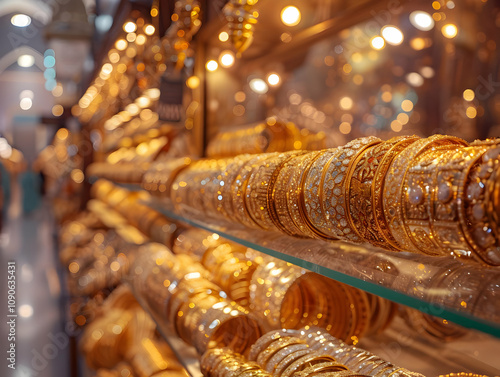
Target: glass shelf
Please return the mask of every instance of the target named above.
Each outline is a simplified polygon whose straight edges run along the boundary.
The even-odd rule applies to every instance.
[[[211,219],[203,214],[192,213],[182,216],[175,212],[169,203],[152,197],[144,203],[173,220],[212,232],[240,244],[373,294],[447,320],[500,338],[500,269],[482,267],[474,263],[443,257],[432,257],[404,252],[394,253],[368,245],[355,245],[340,241],[330,242],[318,240],[296,238],[277,233],[252,230],[233,224],[225,223],[219,219]],[[130,190],[140,190],[140,185],[121,185]]]

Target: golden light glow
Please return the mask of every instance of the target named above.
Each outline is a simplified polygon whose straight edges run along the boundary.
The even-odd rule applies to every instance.
[[[234,54],[230,51],[228,50],[224,51],[220,54],[219,60],[222,66],[226,67],[230,67],[234,64],[235,60]]]
[[[413,102],[407,99],[403,101],[401,105],[402,110],[406,112],[410,112],[413,108],[414,107]]]
[[[244,102],[246,98],[246,96],[244,92],[243,91],[239,91],[235,93],[234,98],[236,102]]]
[[[126,37],[126,40],[131,43],[135,41],[136,39],[136,34],[134,33],[128,33]]]
[[[456,25],[452,24],[447,24],[443,26],[441,30],[442,34],[447,38],[451,39],[457,36],[458,32],[458,29]]]
[[[363,57],[361,53],[357,52],[356,52],[352,54],[351,58],[353,62],[358,63],[362,61],[363,59]]]
[[[128,45],[127,41],[124,39],[120,39],[116,41],[115,46],[118,50],[122,51],[126,49]]]
[[[132,33],[136,31],[137,30],[137,26],[134,22],[128,21],[130,22],[126,22],[123,26],[123,30],[128,33]]]
[[[432,5],[433,9],[438,10],[441,8],[441,5],[439,1],[433,1]]]
[[[275,86],[279,84],[281,80],[279,75],[275,73],[272,73],[267,76],[267,81],[271,86]]]
[[[382,93],[381,97],[383,101],[387,103],[391,101],[392,99],[392,93],[388,91],[386,91]]]
[[[415,87],[419,87],[423,85],[424,83],[424,79],[420,74],[415,72],[412,72],[408,74],[407,73],[406,78],[407,82],[411,85]]]
[[[109,63],[107,63],[103,65],[101,71],[103,73],[106,75],[108,75],[112,72],[113,68],[113,66]]]
[[[341,98],[339,103],[341,108],[344,110],[349,110],[352,108],[353,104],[353,100],[349,97],[346,96],[346,97]]]
[[[211,72],[213,72],[217,70],[218,68],[218,63],[214,60],[209,60],[206,64],[206,69]]]
[[[385,46],[385,39],[379,36],[375,36],[370,40],[370,44],[372,48],[376,50],[380,50],[384,48]]]
[[[362,75],[358,74],[357,74],[353,76],[353,80],[354,84],[359,85],[361,85],[364,81],[364,79]]]
[[[414,27],[418,29],[423,31],[427,31],[431,30],[434,26],[435,24],[434,20],[430,14],[426,12],[422,11],[415,11],[410,14],[410,21]]]
[[[346,63],[345,65],[344,63],[343,70],[345,74],[349,74],[352,70],[352,66],[348,63]]]
[[[140,35],[137,35],[135,42],[138,45],[143,45],[146,41],[146,36],[142,34],[138,34]]]
[[[463,96],[464,100],[469,101],[469,102],[475,99],[475,95],[474,91],[470,89],[466,89],[463,93]]]
[[[57,104],[52,107],[52,113],[55,117],[59,117],[60,116],[64,113],[64,109],[61,105]]]
[[[61,83],[58,83],[54,89],[52,91],[53,96],[56,97],[60,97],[63,93],[63,87]]]
[[[186,81],[186,85],[191,89],[195,89],[199,86],[200,82],[200,79],[196,76],[190,76]]]
[[[407,114],[405,113],[399,113],[397,117],[397,121],[398,121],[403,125],[407,124],[409,122],[409,118]]]
[[[474,107],[470,106],[466,109],[466,116],[471,119],[475,118],[477,115],[477,111]]]
[[[249,83],[250,88],[256,93],[261,94],[263,94],[267,92],[268,91],[268,87],[265,81],[259,78],[253,78]]]
[[[339,126],[339,130],[341,133],[346,135],[350,133],[351,131],[351,124],[347,122],[342,122]]]
[[[285,6],[281,11],[281,20],[285,25],[290,26],[294,26],[300,23],[301,18],[301,14],[299,9],[297,7],[293,6]]]
[[[73,169],[70,175],[72,180],[77,183],[82,183],[85,177],[84,178],[84,173],[79,169]]]
[[[69,131],[65,128],[62,128],[57,131],[56,136],[58,139],[63,140],[63,141],[67,139],[69,135]]]
[[[388,44],[395,45],[399,45],[403,42],[404,38],[404,36],[401,30],[395,26],[391,25],[387,25],[382,28],[381,31],[382,36]]]
[[[218,38],[221,42],[225,42],[228,41],[229,37],[229,35],[226,31],[222,31],[224,32],[219,33]]]
[[[154,34],[155,32],[155,27],[152,25],[147,25],[144,29],[145,34],[150,36]]]
[[[391,129],[395,132],[400,132],[402,129],[402,124],[397,120],[393,120],[391,123]]]

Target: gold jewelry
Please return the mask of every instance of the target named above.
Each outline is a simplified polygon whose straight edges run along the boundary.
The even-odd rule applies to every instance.
[[[468,144],[461,139],[449,136],[435,135],[425,139],[421,139],[414,142],[393,159],[384,183],[383,196],[383,205],[385,218],[391,233],[393,237],[403,250],[421,252],[410,240],[403,219],[403,207],[402,209],[403,195],[409,190],[404,185],[404,181],[411,162],[421,154],[432,147],[459,145],[465,146]],[[418,198],[418,192],[411,195]]]

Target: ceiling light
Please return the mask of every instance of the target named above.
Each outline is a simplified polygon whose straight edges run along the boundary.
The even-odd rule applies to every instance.
[[[392,45],[399,45],[403,42],[404,36],[401,30],[395,26],[391,25],[387,25],[382,28],[381,33],[386,42]]]
[[[13,25],[19,27],[25,27],[30,25],[31,23],[31,18],[28,16],[24,14],[15,14],[11,19],[12,26]]]
[[[131,22],[126,22],[123,26],[123,30],[128,33],[136,32],[137,26],[134,22],[129,21]]]
[[[144,29],[145,34],[149,35],[149,36],[153,35],[155,31],[155,27],[152,25],[147,25]]]
[[[24,68],[28,68],[34,65],[35,60],[34,56],[26,54],[27,55],[22,55],[18,58],[17,62],[19,66]]]
[[[249,84],[250,87],[255,93],[262,94],[266,93],[268,91],[268,87],[265,81],[259,78],[255,78],[250,81]]]
[[[446,24],[441,28],[442,33],[445,37],[450,39],[455,37],[458,33],[458,29],[456,25],[452,24]]]
[[[218,38],[221,42],[225,42],[228,41],[229,37],[228,33],[225,31],[224,31],[219,34]]]
[[[275,73],[270,73],[267,78],[267,82],[272,86],[275,86],[279,84],[281,80],[279,75]]]
[[[29,98],[22,98],[20,102],[20,108],[23,110],[29,110],[32,106],[32,100]]]
[[[378,36],[376,36],[372,38],[370,42],[372,48],[376,50],[380,50],[384,48],[385,46],[385,41],[382,37]]]
[[[434,27],[435,23],[432,17],[429,13],[421,11],[415,11],[410,14],[409,18],[412,25],[416,28],[423,31],[428,31],[432,29]]]
[[[282,9],[281,14],[281,19],[283,23],[284,24],[288,26],[293,26],[298,25],[301,19],[301,14],[298,8],[294,6],[287,6]]]
[[[218,67],[218,63],[214,60],[209,60],[206,64],[206,69],[211,72],[216,71]]]
[[[226,67],[230,67],[234,64],[235,60],[234,55],[231,51],[223,51],[221,54],[219,59],[222,66]]]

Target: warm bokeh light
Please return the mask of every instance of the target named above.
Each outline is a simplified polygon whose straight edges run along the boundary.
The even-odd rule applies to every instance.
[[[15,14],[11,19],[11,24],[17,27],[25,27],[30,25],[31,23],[31,19],[28,15],[22,14]]]
[[[285,6],[281,11],[281,20],[285,25],[290,26],[294,26],[300,23],[301,18],[301,14],[299,9],[297,7],[293,6]]]
[[[145,34],[150,36],[154,34],[155,32],[155,27],[152,25],[148,25],[146,26],[145,26],[144,30]]]
[[[246,98],[246,94],[243,91],[239,91],[235,93],[234,98],[236,102],[244,102]]]
[[[415,72],[412,72],[406,75],[406,81],[411,85],[415,87],[419,87],[423,85],[424,83],[424,79],[420,74]]]
[[[447,38],[451,39],[457,36],[458,32],[458,29],[456,25],[452,24],[447,24],[443,26],[441,30],[442,34]]]
[[[63,106],[57,104],[52,107],[52,114],[56,117],[57,117],[61,116],[64,112],[64,110]]]
[[[471,119],[475,118],[477,115],[477,111],[475,107],[469,106],[466,110],[466,116]]]
[[[404,38],[404,36],[401,30],[395,26],[391,25],[387,25],[382,28],[381,31],[382,36],[388,44],[395,45],[399,45],[403,42]]]
[[[339,130],[341,133],[346,135],[350,133],[351,131],[351,124],[347,122],[342,122],[339,126]]]
[[[413,102],[410,100],[407,99],[402,102],[401,107],[403,111],[408,112],[412,111],[412,110],[414,106]]]
[[[32,306],[27,304],[24,304],[19,307],[19,315],[24,318],[30,318],[33,314],[33,308]]]
[[[340,107],[344,110],[349,110],[352,108],[353,104],[353,100],[349,97],[346,96],[346,97],[341,98],[339,102]]]
[[[135,42],[138,45],[143,45],[146,41],[146,36],[142,34],[138,34],[140,35],[137,35]]]
[[[430,14],[426,12],[422,11],[415,11],[411,13],[409,17],[410,21],[414,27],[418,29],[423,31],[427,31],[431,30],[434,26],[435,24],[434,20]]]
[[[469,101],[470,101],[474,100],[475,96],[475,95],[474,91],[470,89],[466,89],[465,91],[464,89],[463,96],[464,100]]]
[[[267,76],[267,81],[271,86],[275,86],[279,84],[281,80],[279,75],[275,73],[272,73]]]
[[[217,70],[218,68],[218,63],[214,60],[209,60],[206,64],[206,69],[211,72],[213,72]]]
[[[405,113],[399,113],[397,116],[397,121],[398,121],[403,125],[407,124],[409,121],[409,116]]]
[[[116,41],[115,46],[118,50],[122,51],[126,49],[128,45],[127,41],[124,39],[120,39]]]
[[[229,37],[229,34],[225,31],[224,31],[219,34],[218,39],[222,42],[224,42],[228,41]]]
[[[370,41],[371,47],[376,50],[380,50],[384,48],[385,46],[385,41],[382,37],[378,36],[374,36]]]
[[[126,40],[131,43],[135,41],[136,39],[136,34],[134,33],[128,33],[126,37]]]
[[[123,26],[123,30],[128,33],[132,33],[136,31],[137,30],[137,26],[134,22],[128,21],[130,22],[126,22]]]
[[[230,51],[228,50],[224,51],[220,54],[219,60],[222,66],[226,67],[230,67],[234,64],[235,60],[234,54]]]
[[[200,79],[196,76],[190,76],[186,81],[186,85],[191,89],[196,89],[200,84]]]
[[[397,120],[393,120],[390,125],[392,130],[395,132],[400,132],[402,129],[402,124]]]
[[[435,73],[435,72],[433,68],[428,66],[425,66],[421,68],[420,73],[424,78],[430,78],[434,77]]]
[[[83,172],[79,169],[73,169],[70,175],[72,180],[76,183],[82,183],[85,177]]]
[[[267,92],[268,91],[268,87],[265,81],[259,78],[253,78],[249,83],[250,88],[256,93],[261,94],[263,94]]]

